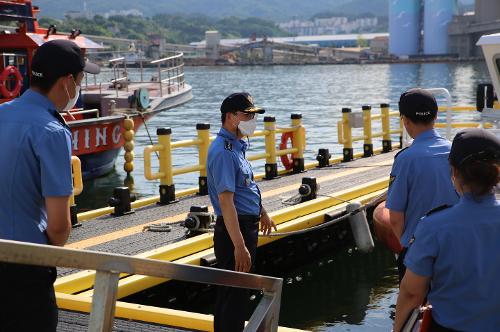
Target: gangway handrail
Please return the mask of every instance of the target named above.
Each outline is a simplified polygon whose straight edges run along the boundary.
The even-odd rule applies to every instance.
[[[178,58],[183,57],[184,53],[182,52],[178,52],[178,53],[172,56],[155,60],[154,60],[149,63],[154,64],[155,64],[163,62],[174,59]]]
[[[112,331],[117,295],[117,290],[120,273],[143,275],[200,283],[260,290],[264,292],[263,296],[251,317],[244,331],[277,331],[282,287],[282,279],[278,278],[223,270],[213,268],[174,263],[160,260],[132,257],[126,255],[71,249],[47,245],[29,243],[7,240],[0,240],[0,261],[9,263],[64,267],[86,270],[96,270],[96,275],[88,331]]]
[[[120,57],[112,59],[111,59],[107,62],[112,63],[122,61],[126,60],[125,59],[125,57]]]
[[[446,138],[449,140],[453,139],[452,138],[452,100],[450,92],[445,88],[427,88],[429,89],[424,89],[434,94],[441,94],[445,96],[446,100],[446,124],[447,122],[446,129]]]

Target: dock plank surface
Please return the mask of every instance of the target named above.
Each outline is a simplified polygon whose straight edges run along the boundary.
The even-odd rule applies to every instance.
[[[67,247],[130,255],[136,255],[186,239],[185,228],[178,224],[173,224],[171,232],[143,232],[143,227],[152,223],[166,222],[181,222],[184,218],[192,205],[210,205],[208,196],[193,196],[181,197],[177,203],[161,206],[156,204],[137,209],[135,213],[119,217],[108,215],[91,220],[83,222],[81,227],[73,229]],[[388,178],[396,151],[360,159],[347,163],[335,164],[326,168],[315,168],[299,174],[286,175],[272,180],[263,180],[258,182],[263,198],[263,204],[268,212],[278,211],[289,206],[284,204],[283,200],[297,194],[303,177],[315,177],[320,185],[318,196],[332,196],[337,193],[376,179]],[[58,331],[84,331],[87,327],[89,314],[60,310],[60,314]],[[121,319],[116,319],[113,331],[186,331],[182,329]],[[72,269],[61,268],[57,270],[59,278],[79,271]]]
[[[130,255],[135,255],[185,239],[185,228],[180,225],[172,225],[171,232],[156,232],[142,231],[145,225],[166,221],[171,222],[182,221],[188,212],[190,207],[194,205],[211,205],[208,196],[196,196],[181,197],[177,203],[161,206],[156,204],[135,210],[135,213],[119,217],[109,215],[83,222],[81,227],[74,229],[71,234],[67,247]],[[263,180],[258,182],[263,198],[263,204],[268,212],[276,211],[287,207],[288,205],[283,204],[283,200],[297,193],[303,177],[316,177],[320,186],[318,194],[327,196],[372,180],[388,176],[395,152],[391,152],[367,158],[363,158],[347,163],[336,164],[330,167],[311,169],[304,173],[288,175],[272,180]],[[58,269],[58,276],[64,276],[76,271],[69,269]]]

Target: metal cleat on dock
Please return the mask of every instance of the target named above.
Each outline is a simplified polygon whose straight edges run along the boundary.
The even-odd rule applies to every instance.
[[[112,212],[112,215],[117,216],[122,216],[128,214],[134,213],[134,210],[131,209],[131,202],[134,202],[136,199],[136,194],[130,193],[130,189],[127,187],[116,187],[113,192],[113,196],[108,200],[108,204],[114,208],[114,212]]]
[[[190,211],[187,216],[182,225],[187,228],[187,235],[198,235],[198,234],[213,230],[212,224],[215,222],[215,216],[209,212],[207,204],[202,206],[191,206]]]

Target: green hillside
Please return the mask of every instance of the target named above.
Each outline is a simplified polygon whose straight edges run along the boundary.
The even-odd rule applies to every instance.
[[[226,17],[230,16],[247,17],[257,17],[277,21],[283,21],[295,17],[307,18],[319,12],[336,10],[341,5],[342,10],[351,13],[350,6],[345,4],[352,2],[376,3],[381,5],[369,6],[372,14],[386,16],[386,11],[388,0],[316,0],[312,1],[296,0],[179,0],[165,0],[152,2],[151,0],[86,0],[87,7],[95,14],[103,14],[111,10],[136,9],[141,11],[147,16],[152,16],[159,13],[174,14],[202,14],[213,17]],[[65,0],[34,0],[35,4],[40,6],[42,16],[57,17],[62,18],[65,12],[72,10],[82,11],[83,7],[83,1]]]
[[[388,10],[389,0],[161,0],[157,1],[147,0],[86,0],[87,7],[95,14],[105,14],[111,10],[138,9],[147,16],[152,16],[156,14],[201,14],[218,18],[231,16],[246,17],[257,17],[277,21],[285,21],[295,17],[305,19],[322,12],[332,12],[340,14],[355,15],[369,13],[379,16],[388,16]],[[41,15],[47,17],[55,17],[62,18],[66,12],[71,10],[82,11],[84,0],[33,0],[35,4],[40,6],[42,10]],[[464,8],[471,9],[475,0],[459,0],[458,3]]]
[[[123,16],[112,16],[106,19],[98,15],[91,19],[66,19],[40,18],[40,25],[44,28],[52,24],[56,24],[58,31],[70,31],[74,29],[80,29],[84,34],[133,39],[146,40],[150,34],[160,34],[165,37],[166,41],[172,43],[186,43],[203,40],[206,30],[219,30],[224,38],[247,38],[254,34],[258,36],[286,36],[287,33],[279,29],[274,22],[256,18],[246,18],[230,17],[218,19],[200,15],[174,15],[161,14],[151,17]]]

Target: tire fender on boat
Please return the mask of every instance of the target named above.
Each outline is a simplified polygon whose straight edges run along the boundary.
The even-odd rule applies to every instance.
[[[21,90],[23,83],[23,78],[21,74],[18,69],[14,66],[6,66],[0,75],[0,92],[4,98],[12,98],[18,96]],[[15,86],[9,90],[6,83],[12,75],[14,76],[15,80]]]
[[[279,145],[280,150],[284,150],[288,148],[287,147],[288,140],[292,140],[293,136],[293,132],[287,132],[282,134],[281,138],[280,147]],[[291,156],[287,155],[282,155],[280,158],[282,163],[286,170],[289,170],[293,168],[293,160]]]

